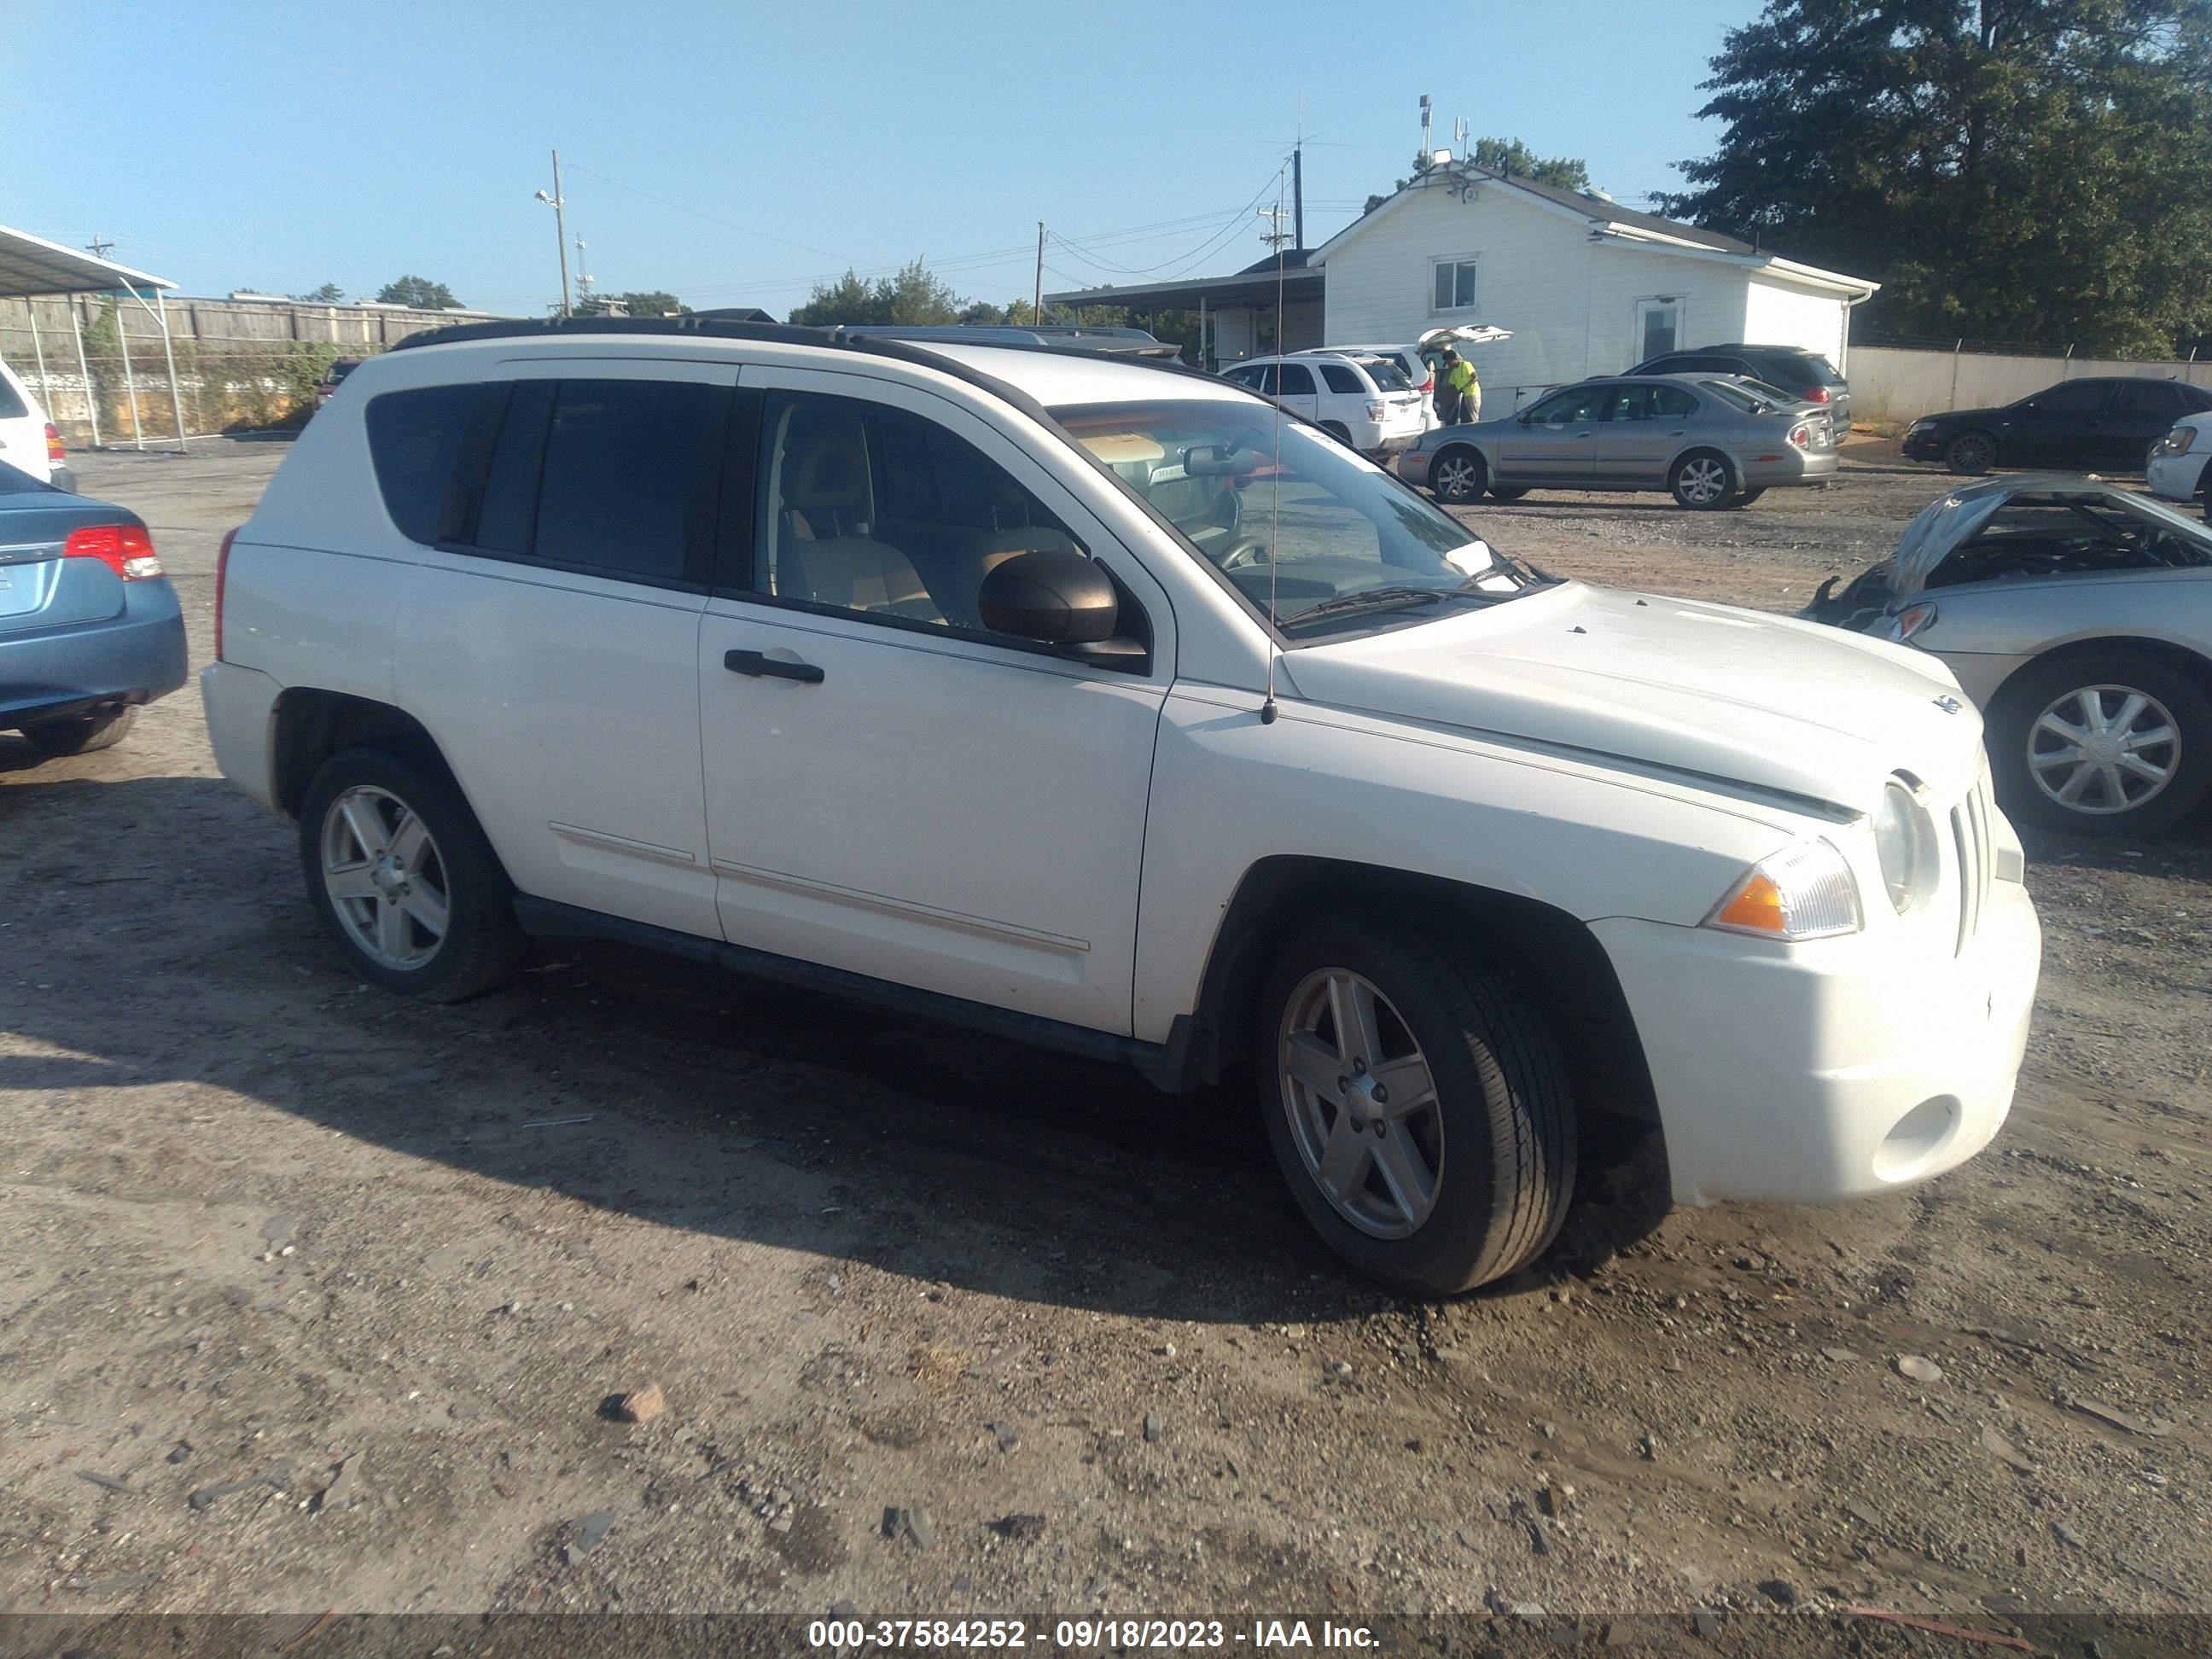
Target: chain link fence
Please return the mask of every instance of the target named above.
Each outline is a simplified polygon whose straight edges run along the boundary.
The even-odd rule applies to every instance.
[[[175,374],[173,398],[168,362],[160,341],[132,340],[127,362],[121,351],[87,351],[82,368],[64,340],[65,364],[49,353],[43,374],[35,363],[10,363],[71,448],[90,447],[95,441],[110,447],[140,441],[176,441],[179,408],[188,438],[296,426],[313,412],[315,386],[342,351],[331,343],[200,339],[173,342]]]

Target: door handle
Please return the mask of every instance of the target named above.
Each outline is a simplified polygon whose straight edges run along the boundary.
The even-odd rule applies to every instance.
[[[1676,428],[1669,431],[1666,435],[1672,436],[1678,436],[1686,435],[1686,428]]]
[[[750,677],[769,677],[781,678],[805,684],[820,684],[825,679],[824,671],[820,666],[802,662],[789,662],[767,657],[762,652],[751,650],[729,650],[724,654],[725,669]]]

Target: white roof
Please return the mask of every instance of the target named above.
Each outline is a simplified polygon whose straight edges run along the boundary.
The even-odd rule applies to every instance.
[[[174,283],[27,233],[0,226],[0,297],[21,297],[84,292],[109,293],[129,289],[174,289]]]

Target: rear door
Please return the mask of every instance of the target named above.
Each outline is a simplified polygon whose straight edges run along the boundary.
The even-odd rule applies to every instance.
[[[2179,417],[2191,410],[2177,383],[2145,378],[2122,380],[2104,418],[2097,440],[2102,465],[2134,471],[2143,470],[2150,447],[2164,436]]]
[[[2079,470],[2103,464],[2102,421],[2116,383],[2111,380],[2092,379],[2062,383],[2038,394],[2014,414],[2014,429],[2002,457],[2008,464]]]
[[[1284,362],[1277,366],[1277,400],[1286,410],[1309,420],[1316,421],[1322,418],[1321,398],[1316,377],[1309,365],[1294,362]]]
[[[736,366],[665,359],[538,358],[514,361],[479,392],[462,443],[457,486],[446,491],[433,547],[404,574],[394,647],[394,682],[441,746],[517,886],[526,894],[711,938],[719,933],[706,842],[696,660]],[[410,419],[390,392],[368,404],[371,444],[405,451]]]
[[[1700,404],[1695,395],[1680,386],[1662,382],[1631,382],[1615,387],[1606,421],[1598,428],[1595,441],[1601,477],[1607,483],[1633,487],[1656,487],[1665,481],[1668,463],[1683,445]]]

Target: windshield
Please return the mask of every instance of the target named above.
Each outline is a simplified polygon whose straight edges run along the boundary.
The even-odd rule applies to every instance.
[[[1778,405],[1794,405],[1805,401],[1801,396],[1755,378],[1747,376],[1739,378],[1737,384],[1754,397]]]
[[[1459,605],[1507,599],[1549,580],[1503,554],[1394,478],[1316,429],[1240,398],[1055,408],[1054,416],[1091,456],[1166,519],[1258,610],[1272,612],[1285,635],[1310,638],[1426,619]]]
[[[1706,380],[1699,383],[1703,389],[1741,410],[1753,412],[1778,404],[1790,404],[1801,401],[1763,383],[1739,378],[1732,380]]]

